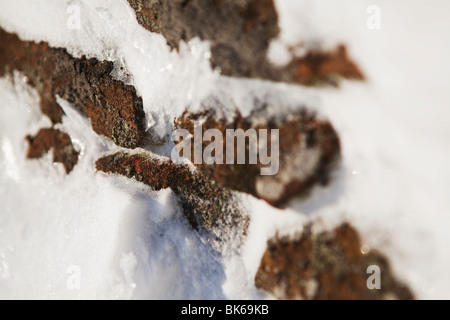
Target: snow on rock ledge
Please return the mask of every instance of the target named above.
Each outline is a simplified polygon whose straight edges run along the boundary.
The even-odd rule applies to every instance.
[[[371,34],[365,25],[368,1],[270,1],[234,1],[48,0],[37,2],[0,0],[0,80],[0,230],[0,296],[7,298],[143,298],[243,299],[268,297],[321,299],[332,298],[445,298],[449,296],[447,215],[450,172],[445,164],[450,155],[447,142],[449,113],[444,107],[448,101],[448,47],[442,39],[450,28],[444,13],[449,4],[436,0],[440,6],[423,6],[417,1],[400,0],[397,7],[386,0],[379,2],[387,17],[380,32]],[[254,177],[252,169],[234,172],[232,166],[219,168],[174,164],[168,157],[174,145],[169,138],[175,126],[189,127],[191,119],[208,114],[206,125],[213,128],[266,125],[282,129],[281,178]],[[368,264],[380,266],[382,290],[372,292],[366,285]],[[425,66],[412,63],[425,51],[436,63]],[[69,28],[67,22],[79,12],[79,28]],[[417,39],[409,39],[402,28],[416,30]],[[278,57],[271,49],[277,46],[286,55]],[[315,147],[305,155],[304,142]],[[419,23],[410,15],[425,15]],[[401,3],[410,9],[405,16]],[[79,287],[75,278],[81,274]]]

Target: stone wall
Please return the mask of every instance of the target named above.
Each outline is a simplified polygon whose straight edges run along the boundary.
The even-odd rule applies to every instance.
[[[193,133],[194,121],[202,121],[203,129],[217,129],[224,133],[226,129],[279,129],[282,137],[280,148],[280,171],[274,176],[260,176],[261,164],[237,164],[197,165],[195,169],[183,164],[178,164],[144,149],[153,139],[145,129],[145,117],[142,100],[135,88],[111,77],[113,62],[84,57],[78,58],[72,56],[63,48],[55,48],[44,42],[23,41],[16,34],[0,29],[0,76],[8,76],[19,70],[39,93],[41,111],[52,121],[52,127],[43,129],[35,136],[28,136],[29,145],[28,158],[35,159],[53,150],[53,161],[63,163],[68,175],[77,164],[78,152],[74,150],[70,137],[57,127],[65,113],[56,101],[58,96],[68,101],[88,118],[94,131],[115,143],[122,151],[98,159],[95,165],[98,171],[125,176],[146,184],[154,190],[171,188],[179,198],[188,222],[220,251],[232,238],[244,243],[250,221],[247,209],[241,202],[240,195],[245,193],[266,201],[270,205],[281,209],[288,207],[291,200],[308,198],[313,188],[319,185],[325,186],[332,181],[332,172],[338,169],[341,157],[341,147],[339,134],[330,122],[322,119],[313,111],[306,108],[276,117],[266,112],[264,101],[260,102],[251,115],[244,117],[238,113],[222,117],[214,112],[216,106],[209,102],[204,102],[205,111],[198,113],[185,112],[174,119],[174,128],[186,129]],[[161,34],[173,50],[177,50],[180,42],[197,37],[211,42],[211,66],[224,76],[243,78],[256,78],[322,88],[328,86],[338,87],[341,79],[365,80],[362,69],[353,62],[344,44],[330,51],[313,50],[283,67],[274,66],[267,59],[269,44],[279,34],[278,17],[272,0],[213,1],[197,0],[127,0],[136,13],[137,21],[150,32]],[[364,252],[358,231],[349,221],[336,229],[315,233],[310,225],[293,237],[277,237],[269,241],[255,279],[255,286],[281,299],[410,299],[414,296],[407,287],[395,278],[390,268],[388,258],[380,251]],[[382,289],[373,291],[366,287],[367,267],[376,264],[382,268]]]

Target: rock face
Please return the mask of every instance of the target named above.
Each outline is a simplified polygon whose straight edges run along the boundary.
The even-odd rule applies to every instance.
[[[49,47],[47,43],[37,43],[20,40],[16,35],[8,33],[0,28],[0,76],[10,74],[15,70],[22,72],[28,79],[29,84],[36,88],[41,98],[41,110],[55,123],[61,122],[63,111],[56,101],[56,95],[70,102],[89,117],[94,131],[111,139],[119,146],[127,148],[135,148],[142,144],[145,135],[144,124],[145,115],[143,110],[142,99],[137,96],[134,88],[112,78],[110,74],[114,67],[112,62],[84,58],[78,59],[73,57],[64,49]]]
[[[318,120],[314,114],[305,110],[282,117],[268,117],[262,110],[253,112],[247,119],[237,114],[232,121],[219,118],[213,111],[200,114],[192,114],[186,113],[175,121],[176,127],[186,129],[193,135],[196,122],[201,123],[202,131],[213,129],[218,129],[224,138],[222,150],[218,150],[222,163],[208,164],[204,161],[197,166],[216,180],[219,184],[237,191],[246,192],[275,206],[282,207],[292,198],[306,195],[313,185],[320,184],[324,185],[328,183],[332,169],[336,166],[340,157],[340,141],[330,122]],[[266,130],[267,138],[268,154],[275,156],[272,160],[277,162],[278,169],[275,174],[261,175],[261,169],[267,167],[267,163],[262,164],[260,156],[256,164],[251,164],[249,160],[249,150],[253,147],[248,137],[240,148],[237,140],[228,130],[234,131],[240,129],[246,132],[250,129],[255,131],[256,135],[262,130]],[[271,149],[271,133],[273,129],[278,130],[278,156],[274,155],[276,151]],[[226,164],[227,144],[234,144],[234,158],[232,164]],[[245,152],[245,164],[238,164],[238,151]],[[202,152],[210,145],[210,141],[203,141]],[[191,162],[194,162],[194,147],[192,143]],[[259,136],[259,141],[261,145],[261,136]]]
[[[184,129],[195,136],[195,124],[200,121],[202,130],[214,129],[225,138],[223,148],[215,151],[215,156],[222,158],[224,164],[202,162],[193,167],[177,163],[144,150],[136,151],[122,151],[99,158],[95,165],[99,172],[122,175],[145,184],[155,190],[171,188],[177,196],[189,223],[217,248],[222,248],[229,243],[242,243],[245,239],[250,222],[249,216],[241,201],[239,192],[247,193],[279,208],[287,207],[291,199],[308,196],[313,186],[327,184],[341,157],[341,144],[338,134],[331,123],[321,119],[313,112],[302,108],[288,115],[270,116],[265,107],[254,111],[247,117],[237,114],[222,117],[214,112],[215,106],[202,113],[193,114],[187,111],[174,120],[174,129]],[[364,75],[348,55],[344,45],[331,52],[312,51],[294,59],[285,67],[275,67],[267,59],[270,41],[279,36],[278,17],[272,0],[128,0],[140,24],[150,31],[162,34],[170,46],[176,50],[180,42],[197,37],[211,42],[211,64],[225,75],[237,77],[251,77],[314,86],[326,84],[337,85],[340,77],[363,80]],[[78,161],[79,154],[73,146],[70,137],[54,126],[62,121],[63,111],[57,102],[56,96],[65,99],[89,117],[93,130],[98,134],[109,138],[122,148],[133,149],[144,146],[148,137],[144,127],[143,102],[133,87],[114,79],[111,75],[115,63],[96,59],[74,58],[64,48],[52,48],[46,43],[24,41],[0,28],[0,76],[11,75],[15,70],[23,73],[40,95],[40,108],[52,121],[54,127],[41,130],[36,136],[27,137],[29,144],[28,159],[36,159],[53,149],[53,161],[63,164],[67,173],[71,172]],[[268,246],[255,279],[256,286],[280,299],[410,299],[414,296],[391,272],[387,259],[380,252],[361,253],[361,241],[357,231],[347,223],[330,232],[314,233],[309,225],[295,237],[277,237],[268,242]],[[227,141],[235,139],[226,132],[230,130],[267,130],[270,142],[274,131],[278,129],[278,171],[272,175],[262,175],[260,171],[268,165],[260,160],[252,164],[246,154],[244,164],[238,164],[238,144],[234,149],[233,164],[226,164]],[[381,271],[381,290],[371,290],[366,286],[367,267],[377,265]],[[251,147],[249,140],[244,140],[242,150],[249,151]],[[270,144],[266,151],[273,156],[275,151]],[[207,140],[201,146],[202,154],[209,144]]]
[[[379,252],[373,250],[363,255],[361,240],[356,230],[350,224],[344,224],[330,232],[314,233],[309,226],[300,234],[292,238],[288,237],[277,237],[269,241],[256,276],[255,281],[257,287],[270,293],[280,299],[314,299],[318,300],[331,299],[413,299],[413,295],[406,286],[396,280],[391,271],[387,259]],[[370,288],[366,285],[371,275],[368,271],[368,266],[377,266],[380,271],[380,289]]]
[[[339,80],[341,77],[349,79],[364,80],[364,75],[355,63],[349,58],[346,47],[343,45],[339,45],[334,51],[324,52],[317,50],[309,52],[306,56],[294,59],[285,69],[291,71],[282,76],[282,80],[289,82],[293,82],[311,86],[328,85],[338,86]]]
[[[63,164],[67,174],[71,172],[77,163],[79,154],[74,148],[70,136],[63,132],[52,128],[42,129],[35,136],[28,136],[27,139],[29,143],[29,147],[27,155],[27,159],[35,159],[40,158],[51,150],[53,150],[53,162]]]
[[[154,190],[170,188],[178,195],[185,214],[193,228],[206,230],[213,236],[212,240],[216,243],[226,243],[226,241],[243,239],[246,234],[249,222],[249,218],[239,204],[238,197],[228,189],[221,186],[198,170],[193,171],[188,166],[176,164],[169,160],[153,157],[148,154],[129,154],[121,152],[113,155],[103,157],[96,162],[97,171],[120,174],[132,178],[149,186]]]
[[[344,46],[340,46],[333,52],[311,52],[304,57],[295,59],[285,67],[276,67],[268,62],[267,55],[271,40],[275,39],[279,33],[278,16],[273,0],[243,0],[239,1],[221,0],[175,0],[171,1],[155,0],[127,0],[135,11],[138,22],[149,31],[162,34],[172,48],[178,48],[180,41],[188,41],[196,37],[210,41],[212,54],[211,63],[214,68],[218,67],[224,75],[239,77],[251,77],[310,85],[328,84],[337,85],[336,76],[360,80],[364,79],[364,75],[348,56]]]
[[[252,76],[265,73],[260,66],[265,57],[270,42],[278,33],[277,15],[272,0],[217,1],[189,0],[162,1],[156,0],[145,1],[139,0],[129,0],[130,4],[136,12],[138,22],[150,31],[161,33],[166,39],[168,44],[173,48],[177,48],[181,40],[188,41],[195,37],[211,41],[212,63],[213,67],[220,67],[224,74],[234,76]]]

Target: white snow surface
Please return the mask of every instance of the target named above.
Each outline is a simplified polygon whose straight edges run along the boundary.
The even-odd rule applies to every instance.
[[[51,124],[39,111],[37,93],[25,85],[22,75],[0,81],[0,298],[103,299],[232,299],[271,298],[255,289],[253,280],[268,239],[278,232],[285,234],[299,232],[306,221],[319,221],[318,229],[329,229],[345,221],[351,222],[360,231],[366,247],[379,249],[387,255],[398,278],[408,284],[419,299],[450,299],[450,293],[450,234],[447,230],[450,225],[450,166],[450,125],[450,63],[446,62],[450,54],[450,21],[447,17],[450,7],[448,0],[340,0],[275,0],[280,17],[281,33],[271,46],[270,59],[280,66],[289,61],[288,46],[332,48],[342,42],[368,78],[365,82],[344,81],[340,88],[313,89],[265,81],[226,78],[209,68],[209,44],[196,39],[181,45],[179,54],[170,50],[162,36],[148,32],[137,23],[133,12],[126,0],[0,0],[0,26],[26,40],[47,41],[53,46],[68,48],[70,53],[114,61],[127,71],[114,73],[116,77],[134,85],[143,99],[149,127],[154,125],[161,135],[167,133],[169,123],[187,107],[196,111],[207,96],[219,96],[248,115],[255,100],[268,101],[273,114],[305,105],[331,121],[341,138],[343,159],[331,185],[325,188],[317,188],[307,201],[294,201],[288,209],[278,210],[259,200],[246,196],[251,217],[249,234],[241,250],[226,255],[215,251],[185,222],[176,198],[171,190],[156,192],[132,180],[95,172],[94,163],[97,158],[118,148],[92,131],[89,121],[61,99],[66,115],[61,128],[70,134],[81,154],[79,163],[70,175],[65,175],[63,166],[51,164],[51,154],[41,160],[25,161],[27,144],[23,137]],[[381,15],[381,30],[369,30],[366,25],[369,5],[378,5]],[[81,30],[67,29],[67,8],[73,4],[80,7]],[[80,285],[73,288],[74,278]]]

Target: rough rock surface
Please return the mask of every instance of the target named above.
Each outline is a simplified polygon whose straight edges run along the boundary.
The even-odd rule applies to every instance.
[[[242,77],[254,77],[278,81],[293,82],[307,85],[330,84],[336,85],[337,76],[360,80],[364,79],[364,75],[348,56],[344,46],[339,47],[335,52],[312,52],[301,58],[296,58],[287,67],[274,67],[267,59],[270,42],[279,34],[278,17],[273,0],[242,0],[238,1],[224,0],[175,0],[171,1],[153,0],[127,0],[136,13],[137,21],[149,31],[162,34],[172,48],[178,48],[180,41],[188,41],[196,37],[210,41],[212,54],[211,61],[213,67],[218,67],[224,75]]]
[[[280,170],[275,176],[260,176],[262,164],[210,165],[203,163],[195,169],[145,152],[139,154],[121,152],[103,157],[96,162],[97,171],[119,174],[146,184],[155,190],[170,188],[177,194],[187,219],[194,228],[206,232],[213,244],[221,246],[231,242],[242,242],[246,235],[250,220],[239,200],[238,190],[265,200],[273,206],[283,207],[293,198],[307,195],[314,185],[328,183],[332,171],[340,159],[340,143],[338,135],[329,122],[318,119],[315,114],[305,110],[278,118],[265,114],[263,110],[256,110],[246,119],[237,113],[230,122],[211,112],[196,114],[185,113],[175,120],[175,127],[193,131],[195,120],[203,120],[203,130],[215,128],[225,135],[226,129],[280,129]],[[313,51],[292,61],[285,67],[275,67],[266,60],[270,41],[278,36],[278,20],[273,0],[127,0],[135,11],[139,23],[152,32],[161,33],[172,48],[177,48],[181,40],[188,41],[195,37],[211,41],[212,66],[220,68],[223,75],[242,77],[255,77],[277,81],[292,82],[307,85],[336,84],[339,77],[363,80],[364,76],[358,67],[350,58],[344,45],[331,52]],[[380,252],[361,253],[361,241],[356,229],[346,224],[330,232],[314,233],[310,226],[295,237],[278,237],[270,241],[255,279],[256,286],[281,299],[410,299],[414,296],[391,272],[387,259]],[[144,115],[142,99],[138,97],[134,88],[112,78],[113,62],[71,57],[64,48],[51,48],[48,44],[20,40],[15,34],[7,33],[0,28],[0,76],[5,76],[16,70],[22,72],[40,95],[40,109],[56,124],[62,121],[63,112],[56,100],[56,95],[67,100],[90,118],[93,129],[99,134],[108,137],[121,147],[136,148],[145,144]],[[74,169],[79,156],[67,134],[54,128],[49,128],[27,138],[29,142],[28,158],[36,159],[53,149],[53,161],[62,163],[68,173]],[[366,285],[368,275],[366,271],[369,265],[378,265],[381,269],[382,290],[369,290]]]
[[[201,121],[203,133],[209,129],[219,129],[224,138],[223,152],[220,156],[223,160],[223,164],[215,163],[211,165],[204,163],[196,165],[214,178],[219,184],[237,191],[246,192],[266,201],[274,206],[281,207],[287,203],[292,198],[306,195],[314,185],[319,184],[325,185],[329,182],[330,174],[337,164],[340,157],[340,142],[337,134],[329,122],[317,119],[316,115],[305,110],[283,117],[270,117],[264,114],[264,109],[252,113],[249,117],[244,118],[237,113],[231,122],[220,118],[213,112],[194,114],[186,113],[175,121],[175,127],[186,129],[193,135],[196,121]],[[249,154],[250,144],[247,138],[245,143],[246,159],[245,164],[238,164],[237,157],[238,142],[235,141],[234,164],[226,164],[226,149],[227,143],[232,143],[234,137],[225,132],[229,129],[241,129],[245,131],[255,129],[257,133],[261,129],[266,129],[268,133],[268,142],[271,141],[270,130],[279,129],[279,171],[274,175],[261,175],[261,168],[268,166],[262,164],[259,157],[257,164],[249,164]],[[203,150],[212,142],[204,141],[202,146]],[[191,158],[194,158],[194,145],[192,144]],[[269,155],[272,151],[269,142],[268,147]],[[192,163],[194,159],[190,159]]]
[[[255,281],[257,287],[270,293],[280,299],[314,299],[318,300],[331,299],[345,300],[350,299],[406,299],[413,299],[413,295],[408,288],[396,280],[392,273],[387,259],[379,252],[373,250],[363,254],[361,241],[358,233],[350,224],[344,224],[332,231],[319,233],[313,233],[311,226],[307,226],[303,232],[294,237],[277,237],[269,241],[256,276]],[[371,273],[367,273],[368,267],[374,265],[380,267],[381,289],[368,289],[367,281]]]
[[[274,38],[278,33],[277,15],[272,0],[217,1],[189,0],[160,1],[156,0],[145,1],[139,0],[129,0],[130,4],[137,13],[138,22],[150,31],[161,33],[172,48],[177,48],[181,40],[188,41],[195,37],[211,41],[212,65],[220,67],[224,74],[235,76],[252,76],[255,72],[264,73],[260,66],[261,61],[264,61],[270,39]]]
[[[78,161],[79,152],[75,150],[69,135],[59,130],[51,128],[42,129],[34,136],[28,136],[27,139],[29,143],[29,148],[27,154],[27,159],[35,159],[40,158],[45,154],[52,150],[53,152],[53,162],[63,164],[67,174],[71,172],[77,163]]]
[[[334,51],[326,52],[317,50],[309,52],[308,54],[303,57],[294,59],[285,69],[286,70],[282,74],[282,80],[288,82],[293,82],[311,86],[318,86],[326,84],[338,86],[340,77],[351,79],[362,80],[365,78],[362,72],[356,64],[349,58],[346,47],[343,45],[339,45]]]
[[[56,101],[56,95],[70,102],[89,117],[94,131],[113,140],[117,145],[128,148],[135,148],[142,144],[145,137],[144,121],[145,115],[143,109],[142,99],[137,96],[134,88],[112,78],[110,74],[114,67],[112,62],[83,58],[74,58],[64,49],[50,47],[46,42],[37,43],[21,40],[14,34],[8,33],[0,28],[0,76],[11,73],[15,70],[22,72],[28,79],[29,84],[36,88],[41,98],[41,110],[55,123],[61,122],[63,111]]]
[[[212,240],[217,243],[243,239],[248,228],[249,218],[239,205],[238,197],[228,189],[221,186],[198,170],[193,171],[187,166],[174,163],[168,159],[164,159],[153,157],[148,153],[142,154],[129,154],[121,152],[116,154],[103,157],[96,162],[97,171],[120,174],[132,178],[149,186],[154,190],[170,188],[178,195],[185,214],[189,222],[194,228],[207,230],[213,236]]]

